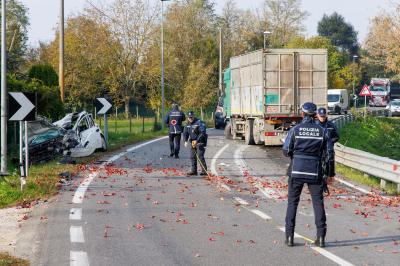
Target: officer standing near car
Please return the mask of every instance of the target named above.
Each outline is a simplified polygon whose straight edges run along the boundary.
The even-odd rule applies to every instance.
[[[184,120],[185,122],[185,115],[181,110],[180,112],[179,107],[177,103],[173,103],[172,105],[172,109],[167,115],[165,118],[165,124],[170,127],[169,128],[169,135],[170,153],[170,157],[176,156],[175,157],[177,160],[179,157],[180,145],[181,139],[181,135],[183,131],[183,127],[182,124]]]
[[[321,164],[324,152],[328,158],[329,163],[333,163],[333,158],[334,154],[332,141],[327,130],[315,123],[314,118],[316,114],[317,108],[314,103],[308,102],[302,106],[302,111],[303,121],[290,130],[284,144],[283,149],[284,155],[291,158],[291,162],[288,171],[289,178],[288,185],[288,203],[286,217],[286,238],[285,243],[289,246],[293,246],[296,216],[297,209],[304,184],[307,184],[311,195],[314,210],[315,222],[317,229],[317,238],[314,244],[320,247],[325,247],[325,238],[327,229],[326,222],[326,216],[324,206],[323,194],[322,169]],[[328,177],[333,178],[335,174],[332,166]]]
[[[326,108],[322,107],[318,109],[317,114],[317,118],[316,123],[324,128],[328,130],[329,133],[333,143],[334,144],[339,141],[339,136],[338,131],[334,123],[328,120]]]
[[[198,160],[200,163],[201,171],[200,175],[204,176],[207,175],[207,167],[206,162],[204,156],[205,152],[205,148],[207,144],[207,139],[206,126],[204,122],[199,119],[195,117],[194,111],[188,111],[188,122],[184,130],[185,147],[187,147],[189,140],[191,147],[190,152],[191,166],[191,170],[187,175],[197,175],[197,166]]]

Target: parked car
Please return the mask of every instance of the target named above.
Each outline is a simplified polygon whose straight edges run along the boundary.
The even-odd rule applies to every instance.
[[[93,119],[91,114],[85,111],[78,113],[72,113],[68,114],[62,119],[53,124],[64,129],[67,131],[64,141],[65,142],[77,140],[77,145],[70,148],[68,152],[71,157],[85,157],[90,155],[97,150],[107,150],[107,144],[104,136],[98,125],[96,125]]]
[[[389,102],[390,103],[386,106],[386,110],[387,108],[389,112],[389,116],[400,116],[400,99],[396,99]]]

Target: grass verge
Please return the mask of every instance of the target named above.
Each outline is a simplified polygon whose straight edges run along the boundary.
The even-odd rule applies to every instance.
[[[13,257],[6,253],[0,253],[0,266],[28,266],[29,264],[29,262],[25,260]]]
[[[380,117],[367,117],[367,119],[358,118],[355,122],[347,124],[340,132],[340,143],[346,146],[364,151],[381,156],[391,158],[396,160],[400,160],[400,120],[396,119]]]
[[[72,165],[58,164],[58,159],[50,162],[41,164],[33,165],[29,170],[29,176],[27,180],[27,185],[23,191],[20,190],[20,180],[17,169],[15,168],[11,170],[12,175],[0,179],[0,208],[2,208],[31,202],[35,200],[48,198],[58,192],[59,173],[65,172],[76,173],[78,169],[77,165]],[[152,131],[136,134],[132,134],[124,131],[119,133],[109,132],[109,145],[107,153],[96,153],[91,156],[77,160],[77,164],[85,164],[97,159],[109,153],[119,149],[127,145],[161,136],[166,135],[166,131]]]
[[[347,178],[348,179],[367,186],[382,190],[380,187],[380,179],[376,177],[367,175],[359,171],[343,165],[338,163],[336,165],[336,172],[341,175]],[[397,190],[397,186],[393,183],[387,182],[386,188],[384,190],[387,194],[392,195],[398,195]]]

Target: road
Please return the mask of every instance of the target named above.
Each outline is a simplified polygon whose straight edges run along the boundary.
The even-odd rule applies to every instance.
[[[38,252],[32,259],[33,265],[338,265],[398,265],[400,248],[400,212],[395,200],[366,195],[346,187],[337,182],[331,188],[332,195],[325,200],[328,222],[327,248],[316,248],[311,242],[315,234],[313,211],[309,195],[304,192],[300,203],[297,220],[295,247],[291,248],[285,246],[283,229],[286,206],[287,180],[285,174],[288,162],[283,156],[280,148],[267,148],[259,146],[246,146],[241,141],[225,140],[221,131],[211,129],[209,133],[209,143],[206,154],[207,163],[216,176],[209,181],[200,177],[186,177],[184,173],[190,169],[189,151],[183,147],[180,160],[169,158],[167,139],[161,139],[131,147],[129,151],[107,158],[108,164],[101,162],[91,165],[81,172],[82,178],[71,186],[66,186],[54,202],[45,211],[46,220],[36,241]]]

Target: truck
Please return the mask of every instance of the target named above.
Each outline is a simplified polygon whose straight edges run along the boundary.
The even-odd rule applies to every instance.
[[[327,69],[327,49],[263,49],[231,58],[229,67],[224,73],[224,114],[226,122],[225,131],[226,138],[232,139],[243,139],[247,145],[257,144],[269,146],[281,145],[287,134],[289,129],[301,121],[301,107],[303,103],[311,101],[319,107],[327,107],[327,90],[328,86]]]
[[[371,92],[371,96],[369,102],[369,106],[372,107],[386,107],[386,106],[390,101],[390,79],[384,78],[372,78],[371,81],[369,88]]]
[[[345,89],[329,89],[328,92],[328,99],[327,97],[328,103],[328,112],[331,113],[339,114],[339,116],[342,112],[346,114],[349,108],[349,95],[347,90]]]

